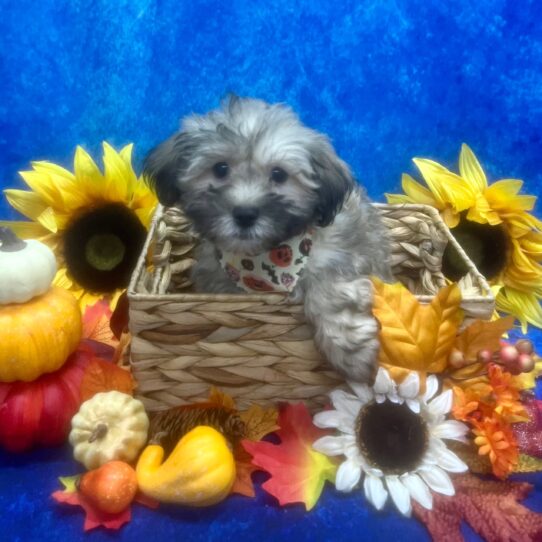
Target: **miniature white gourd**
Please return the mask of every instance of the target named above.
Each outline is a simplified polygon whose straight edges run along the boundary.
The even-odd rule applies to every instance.
[[[119,460],[130,463],[135,460],[146,442],[149,423],[148,417],[141,402],[127,394],[116,391],[98,393],[82,404],[78,412],[73,418],[69,440],[74,449],[74,456],[76,460],[84,464],[87,469],[96,469],[108,461]]]

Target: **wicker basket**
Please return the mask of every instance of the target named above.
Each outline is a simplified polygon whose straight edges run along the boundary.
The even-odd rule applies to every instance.
[[[345,384],[321,357],[314,345],[310,328],[305,321],[302,305],[286,303],[284,294],[232,295],[191,293],[190,270],[194,262],[193,250],[198,241],[188,220],[176,209],[158,207],[147,240],[129,287],[131,342],[130,361],[133,373],[138,383],[137,394],[151,412],[206,398],[211,385],[215,385],[235,398],[241,409],[255,402],[262,404],[280,401],[304,401],[312,408],[325,404],[327,391]],[[494,308],[494,299],[487,283],[461,249],[434,209],[423,205],[378,205],[377,206],[389,231],[392,243],[394,274],[423,302],[428,302],[445,281],[441,271],[442,256],[447,243],[453,243],[471,271],[460,282],[463,292],[463,308],[467,318],[490,318]],[[151,267],[146,257],[152,250]]]

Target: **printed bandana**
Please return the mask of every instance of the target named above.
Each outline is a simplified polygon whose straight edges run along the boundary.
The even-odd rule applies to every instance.
[[[247,292],[291,292],[301,276],[312,247],[311,233],[307,233],[294,237],[267,252],[252,256],[231,252],[219,252],[218,256],[222,267],[230,279]]]

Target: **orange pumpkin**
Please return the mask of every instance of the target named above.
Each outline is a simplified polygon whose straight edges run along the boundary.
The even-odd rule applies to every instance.
[[[107,513],[114,514],[120,513],[128,507],[133,500],[137,492],[138,486],[135,470],[127,463],[120,461],[111,461],[96,469],[88,472],[83,475],[79,482],[79,490],[84,497],[92,503],[100,510]]]
[[[46,293],[21,304],[0,305],[0,382],[33,381],[42,374],[56,371],[65,363],[70,354],[76,350],[82,336],[82,323],[81,312],[76,298],[69,292],[61,288],[54,287]]]

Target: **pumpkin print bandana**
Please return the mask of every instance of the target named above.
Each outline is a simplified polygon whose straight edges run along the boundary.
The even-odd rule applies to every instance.
[[[252,256],[231,252],[219,252],[218,257],[223,268],[230,279],[247,292],[291,292],[301,276],[312,246],[311,234],[307,232],[299,236],[293,238],[267,252]]]

